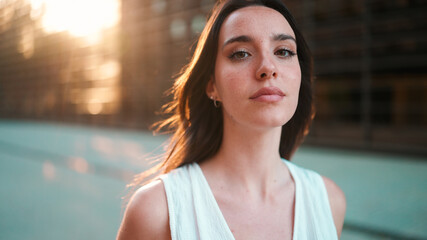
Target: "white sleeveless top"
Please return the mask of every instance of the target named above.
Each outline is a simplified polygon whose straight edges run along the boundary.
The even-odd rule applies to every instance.
[[[223,216],[204,175],[201,169],[197,163],[192,163],[160,176],[165,188],[167,199],[169,215],[169,221],[172,240],[234,240],[234,237]],[[337,233],[332,216],[327,193],[322,177],[317,172],[302,168],[288,161],[283,159],[289,169],[292,176],[295,182],[295,208],[293,236],[293,240],[338,240]]]

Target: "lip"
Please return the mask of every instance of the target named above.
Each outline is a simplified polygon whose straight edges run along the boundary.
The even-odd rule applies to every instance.
[[[250,98],[252,100],[263,102],[276,102],[281,100],[285,95],[279,88],[275,87],[264,87],[255,92]]]

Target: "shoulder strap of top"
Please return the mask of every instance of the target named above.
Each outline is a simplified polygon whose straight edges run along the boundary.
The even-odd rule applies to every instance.
[[[208,183],[200,167],[197,163],[193,163],[189,169],[193,189],[194,197],[194,202],[196,218],[197,224],[199,228],[200,239],[215,240],[234,240],[234,237],[219,207]]]
[[[196,162],[174,170],[167,174],[160,176],[165,188],[168,204],[169,218],[172,240],[194,240],[198,239],[209,240],[235,240],[224,218],[205,178],[202,171]]]
[[[163,182],[166,194],[169,216],[169,222],[172,240],[185,239],[197,239],[197,230],[193,224],[195,221],[193,211],[193,205],[192,192],[189,175],[188,174],[188,167],[186,166],[174,170],[166,174],[164,174],[159,177]]]
[[[318,173],[298,166],[286,160],[284,160],[290,171],[295,182],[295,208],[294,231],[294,240],[307,239],[315,240],[319,239],[338,240],[337,233],[334,223],[330,207],[327,191],[322,178]]]

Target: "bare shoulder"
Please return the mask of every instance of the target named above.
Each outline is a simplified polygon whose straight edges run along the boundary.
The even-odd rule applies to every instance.
[[[324,181],[327,192],[335,225],[339,236],[341,235],[346,209],[346,201],[344,193],[336,183],[330,179],[326,177],[322,176],[322,177]]]
[[[117,237],[118,240],[135,239],[170,239],[169,219],[168,214],[167,201],[163,183],[159,179],[147,185],[142,187],[135,192],[127,206]]]

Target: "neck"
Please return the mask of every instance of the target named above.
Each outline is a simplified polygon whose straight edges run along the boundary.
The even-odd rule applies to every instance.
[[[216,179],[221,179],[222,185],[227,187],[232,191],[245,191],[246,194],[267,197],[279,183],[281,185],[281,179],[283,179],[285,168],[281,160],[279,152],[279,148],[281,133],[281,127],[265,129],[255,129],[241,128],[224,124],[224,133],[221,146],[217,154],[205,164],[213,167],[210,169],[215,169],[213,174]],[[237,189],[232,189],[234,185]]]

